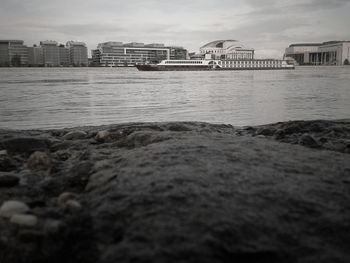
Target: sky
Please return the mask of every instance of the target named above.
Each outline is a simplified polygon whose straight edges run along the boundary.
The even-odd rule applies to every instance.
[[[350,40],[350,0],[171,0],[61,0],[57,1],[47,0],[0,0],[0,39],[19,39],[24,40],[26,45],[31,46],[43,40],[54,40],[64,44],[70,40],[82,41],[86,43],[89,50],[96,48],[97,44],[105,41],[156,43],[162,43],[173,46],[182,46],[191,52],[198,52],[200,47],[209,42],[221,39],[235,39],[256,50],[255,54],[259,58],[281,58],[286,47],[293,43],[314,42],[321,42],[333,40]]]

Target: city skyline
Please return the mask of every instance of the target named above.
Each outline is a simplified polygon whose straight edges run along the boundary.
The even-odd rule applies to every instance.
[[[190,52],[197,52],[201,46],[213,40],[220,39],[236,39],[255,48],[257,57],[282,57],[285,48],[291,43],[310,42],[321,42],[326,39],[333,40],[350,40],[350,34],[347,27],[350,22],[350,4],[348,0],[306,0],[288,1],[266,0],[230,1],[226,0],[216,1],[203,0],[167,2],[158,0],[150,0],[146,1],[132,0],[127,2],[106,0],[96,1],[90,0],[84,1],[80,0],[52,2],[37,0],[26,2],[14,0],[1,0],[0,19],[0,34],[3,39],[23,39],[29,47],[41,40],[51,39],[61,42],[71,39],[87,43],[89,52],[96,47],[98,43],[109,41],[160,43],[185,47]]]

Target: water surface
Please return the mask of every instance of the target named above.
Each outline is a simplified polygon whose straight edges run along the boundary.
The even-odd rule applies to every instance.
[[[141,72],[134,68],[0,68],[0,128],[22,129],[41,128],[60,128],[77,126],[132,122],[167,121],[202,121],[216,123],[226,123],[239,126],[246,125],[256,125],[288,120],[339,119],[350,117],[350,67],[299,67],[295,70],[279,71],[235,71],[201,72]]]

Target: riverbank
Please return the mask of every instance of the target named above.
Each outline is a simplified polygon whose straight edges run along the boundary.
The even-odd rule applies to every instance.
[[[139,123],[43,131],[20,131],[0,130],[0,262],[195,262],[349,262],[350,224],[350,120],[333,121],[296,121],[252,127],[238,127],[191,122],[177,123]]]

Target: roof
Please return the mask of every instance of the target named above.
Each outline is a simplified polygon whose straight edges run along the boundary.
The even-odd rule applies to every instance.
[[[212,47],[220,47],[222,48],[224,42],[239,42],[236,40],[218,40],[211,42],[201,47],[201,48]]]

